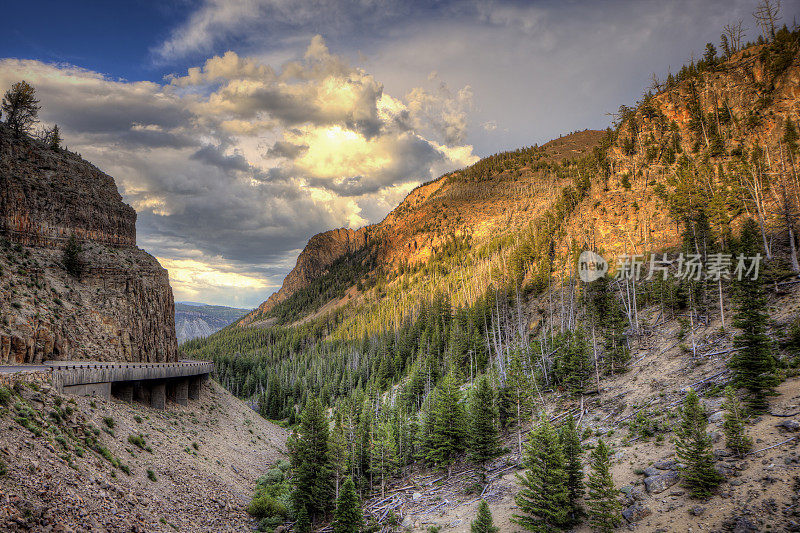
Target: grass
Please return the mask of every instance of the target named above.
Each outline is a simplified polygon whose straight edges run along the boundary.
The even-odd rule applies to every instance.
[[[128,438],[128,442],[133,445],[145,451],[152,453],[152,449],[147,445],[143,435],[131,434]]]

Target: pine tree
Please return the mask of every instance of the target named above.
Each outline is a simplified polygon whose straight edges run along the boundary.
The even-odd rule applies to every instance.
[[[583,471],[581,459],[582,449],[580,438],[573,416],[570,414],[565,422],[559,429],[559,442],[564,454],[565,462],[565,470],[567,474],[567,486],[570,508],[569,512],[573,522],[577,522],[579,516],[582,511],[580,507],[579,500],[583,495],[584,491],[583,480]]]
[[[746,435],[743,408],[737,397],[735,390],[729,386],[725,390],[725,402],[723,406],[726,411],[724,415],[723,430],[726,437],[726,445],[738,455],[742,458],[752,447],[752,439]]]
[[[331,460],[331,464],[335,488],[334,497],[338,499],[341,482],[349,468],[350,463],[348,451],[348,444],[342,424],[341,417],[337,412],[336,422],[333,430],[330,436],[329,448]]]
[[[471,524],[471,533],[499,533],[499,528],[493,525],[493,518],[488,505],[485,500],[481,500],[478,509],[477,517]]]
[[[485,483],[485,468],[487,463],[502,453],[499,442],[499,434],[497,424],[497,412],[494,391],[487,376],[481,376],[477,381],[471,404],[470,415],[470,453],[471,459],[478,467],[481,483]]]
[[[293,531],[297,533],[311,533],[312,527],[308,512],[305,506],[303,506],[298,509],[295,525],[294,523]]]
[[[62,139],[61,138],[59,126],[55,124],[53,128],[50,132],[49,139],[49,147],[54,151],[59,151]]]
[[[685,486],[689,489],[691,496],[697,498],[706,498],[710,496],[714,488],[722,481],[722,476],[714,469],[714,459],[710,437],[706,432],[707,418],[695,391],[690,389],[684,401],[680,414],[680,422],[676,430],[676,449],[678,458],[684,465],[682,472]]]
[[[774,375],[775,361],[770,352],[770,340],[766,333],[768,319],[766,298],[761,279],[752,279],[752,276],[743,275],[741,281],[734,281],[735,295],[738,306],[733,325],[741,330],[734,340],[734,346],[738,349],[731,358],[729,365],[733,371],[733,382],[738,386],[747,389],[747,403],[755,412],[763,412],[768,406],[767,396],[772,395],[777,381]],[[758,227],[752,219],[748,219],[743,226],[740,242],[740,253],[746,257],[755,256],[759,249]]]
[[[350,477],[347,477],[343,484],[341,493],[336,502],[335,516],[333,525],[334,533],[359,533],[363,527],[363,515],[359,498],[356,492],[354,483]]]
[[[622,518],[620,513],[621,505],[618,499],[620,491],[615,487],[610,468],[610,450],[603,440],[599,439],[597,446],[591,453],[591,470],[588,477],[587,486],[588,490],[587,499],[587,505],[589,512],[589,521],[592,528],[603,533],[609,533],[621,524]]]
[[[392,426],[389,420],[384,420],[374,425],[371,450],[371,468],[372,473],[378,475],[380,479],[381,489],[381,494],[384,495],[386,482],[394,473],[397,463],[395,439]]]
[[[531,386],[530,380],[527,375],[523,367],[521,356],[518,350],[512,352],[507,375],[507,386],[511,391],[513,399],[515,412],[514,419],[517,435],[517,444],[520,457],[523,455],[522,434],[522,424],[527,419],[530,412]]]
[[[518,483],[522,488],[514,498],[522,514],[513,514],[512,521],[530,531],[539,532],[550,532],[569,524],[569,495],[567,485],[568,476],[565,469],[564,458],[557,434],[546,418],[532,433],[525,447],[524,464],[526,470],[521,474],[517,474]]]
[[[431,445],[428,455],[431,462],[440,466],[445,466],[449,469],[452,464],[465,449],[466,434],[464,409],[461,403],[461,396],[459,388],[454,376],[451,372],[444,379],[436,397],[436,404],[434,408],[434,425]]]
[[[291,451],[291,462],[294,473],[295,487],[293,494],[293,503],[296,509],[305,508],[311,520],[315,521],[327,512],[331,507],[333,488],[333,480],[328,445],[329,432],[328,425],[323,406],[318,399],[312,398],[307,403],[302,415],[298,436]]]
[[[66,271],[73,276],[78,277],[82,274],[83,268],[83,264],[80,258],[80,254],[82,253],[82,247],[75,234],[73,232],[70,236],[63,253],[63,263]]]
[[[24,133],[28,133],[33,125],[38,121],[38,113],[40,109],[39,100],[35,98],[35,88],[23,80],[12,85],[12,88],[5,93],[2,102],[2,109],[6,116],[6,122],[12,129],[17,137]]]

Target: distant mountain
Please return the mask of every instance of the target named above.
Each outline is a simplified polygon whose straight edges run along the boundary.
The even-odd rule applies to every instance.
[[[247,314],[252,310],[210,305],[193,302],[175,302],[175,323],[178,342],[181,343],[194,338],[207,336],[238,320]]]

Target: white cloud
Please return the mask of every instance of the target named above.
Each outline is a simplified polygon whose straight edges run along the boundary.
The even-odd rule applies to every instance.
[[[287,271],[286,261],[315,233],[336,227],[357,227],[380,220],[399,200],[398,193],[474,160],[471,147],[460,142],[467,118],[463,106],[470,98],[468,88],[454,92],[442,85],[435,93],[418,92],[407,98],[390,97],[374,77],[330,51],[322,38],[314,37],[302,57],[276,68],[231,52],[207,59],[201,67],[189,68],[184,76],[172,76],[163,83],[118,81],[74,66],[8,59],[0,61],[0,87],[24,78],[35,86],[43,104],[42,117],[47,124],[59,123],[68,146],[113,176],[124,197],[138,212],[139,244],[161,258],[171,273],[178,299],[202,299],[203,292],[219,299],[226,291],[240,299],[248,291],[255,291],[260,299]]]

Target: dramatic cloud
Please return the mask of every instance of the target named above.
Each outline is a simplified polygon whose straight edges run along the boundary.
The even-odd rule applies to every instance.
[[[375,78],[329,50],[321,36],[313,37],[303,56],[276,68],[230,52],[211,58],[180,76],[169,76],[164,84],[115,80],[77,67],[8,59],[0,62],[0,86],[24,78],[36,87],[44,106],[42,117],[47,124],[58,123],[69,146],[116,178],[124,198],[139,212],[139,244],[161,258],[170,271],[178,299],[198,300],[204,294],[238,305],[259,303],[278,285],[309,236],[334,227],[356,227],[380,220],[414,185],[476,160],[471,147],[463,144],[469,88],[453,92],[442,83],[432,94],[419,89],[402,98],[391,98]]]

